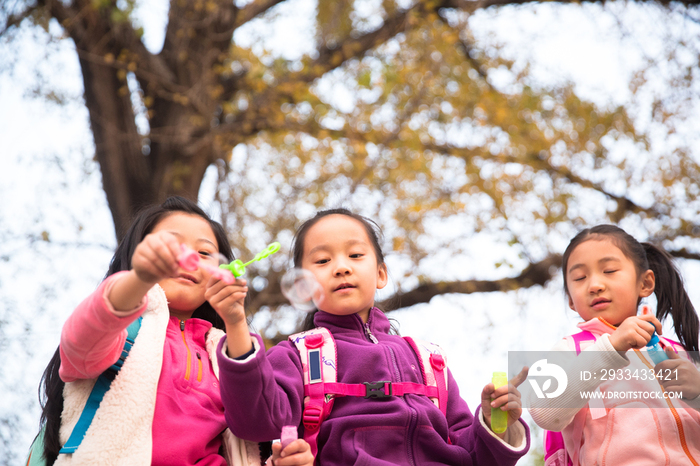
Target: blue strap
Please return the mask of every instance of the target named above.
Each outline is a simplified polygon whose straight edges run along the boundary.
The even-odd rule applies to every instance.
[[[127,329],[128,334],[120,358],[109,368],[98,377],[79,419],[74,428],[68,440],[59,452],[66,454],[75,452],[80,445],[86,433],[105,394],[109,389],[112,382],[121,368],[133,345],[140,328],[142,317],[138,317]]]

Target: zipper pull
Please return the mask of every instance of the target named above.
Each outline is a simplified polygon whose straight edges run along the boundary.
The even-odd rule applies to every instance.
[[[185,321],[181,320],[180,321],[180,327],[181,331],[183,331],[184,333],[185,327]]]
[[[370,341],[375,344],[378,344],[379,342],[376,338],[372,333],[371,331],[368,323],[365,323],[364,325],[365,331]]]

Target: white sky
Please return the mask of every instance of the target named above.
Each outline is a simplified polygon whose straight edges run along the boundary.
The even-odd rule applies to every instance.
[[[9,452],[0,452],[0,464],[12,464],[23,458],[38,423],[36,389],[42,370],[57,345],[60,326],[75,305],[94,289],[104,275],[115,244],[112,224],[96,166],[91,162],[92,144],[85,108],[79,105],[58,106],[27,95],[36,82],[35,71],[40,68],[48,85],[71,95],[80,95],[82,85],[77,61],[68,44],[46,57],[30,34],[22,33],[12,47],[22,47],[22,58],[12,74],[0,71],[0,153],[4,168],[0,173],[0,351],[4,356],[3,384],[11,388],[0,400],[0,416],[18,416],[25,432]],[[621,11],[626,24],[638,24],[637,34],[620,41],[614,15],[601,15],[599,7],[565,8],[543,5],[536,8],[509,8],[478,14],[471,23],[478,37],[495,36],[515,58],[535,61],[531,72],[543,82],[574,81],[580,94],[600,104],[626,102],[631,70],[644,60],[635,44],[650,54],[664,32],[645,12],[629,2]],[[463,397],[474,410],[482,387],[490,381],[492,371],[507,369],[507,350],[541,350],[550,348],[560,337],[575,332],[576,316],[566,307],[559,278],[544,289],[537,288],[505,294],[485,294],[437,297],[430,303],[390,314],[400,322],[401,333],[441,344],[448,351],[448,363],[460,386]],[[278,7],[275,28],[259,20],[235,34],[238,44],[261,44],[290,59],[307,50],[313,1],[289,0]],[[146,30],[145,40],[149,48],[156,51],[162,42],[168,2],[148,1],[139,11]],[[688,282],[693,283],[700,274],[700,266],[692,264],[684,269]],[[51,243],[26,241],[27,236],[40,237],[43,230],[49,232]],[[201,199],[205,206],[212,199],[211,186],[204,184]],[[11,55],[6,43],[0,43],[0,64]],[[696,303],[700,303],[700,290],[690,292]]]

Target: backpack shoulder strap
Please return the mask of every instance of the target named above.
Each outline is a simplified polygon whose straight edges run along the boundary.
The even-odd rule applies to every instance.
[[[681,356],[685,356],[686,358],[690,359],[690,355],[688,354],[686,349],[679,342],[660,336],[659,335],[659,339],[662,343],[662,346],[670,346],[675,352]]]
[[[117,361],[98,377],[89,396],[81,414],[68,440],[59,452],[64,454],[69,453],[74,453],[80,445],[89,427],[104,396],[126,360],[133,345],[141,325],[142,317],[140,317],[127,327],[127,337],[125,341],[121,356]]]
[[[428,386],[437,388],[437,397],[430,397],[431,401],[446,415],[447,401],[448,397],[447,374],[445,370],[446,364],[446,356],[443,350],[438,345],[420,340],[415,340],[410,337],[403,337],[409,344],[419,359],[421,370],[425,384]]]
[[[567,453],[563,437],[561,432],[554,432],[544,430],[544,466],[569,466],[573,464]]]
[[[574,344],[578,356],[583,349],[581,344],[586,341],[591,341],[596,342],[596,337],[589,331],[585,330],[565,338],[570,339]]]
[[[554,432],[544,430],[544,454],[545,466],[571,466],[573,463],[566,450],[562,432]],[[583,350],[582,345],[583,342],[591,341],[596,342],[596,337],[590,332],[585,330],[564,338],[574,344],[577,355]],[[601,411],[599,406],[594,405],[590,408],[593,416],[602,417],[605,410],[604,406]],[[576,435],[579,429],[575,429],[574,436],[580,438],[580,434]],[[575,456],[578,456],[578,452],[574,452]],[[578,418],[573,421],[578,423]]]
[[[304,428],[304,438],[310,445],[312,455],[317,456],[317,439],[321,424],[330,414],[334,400],[334,396],[326,396],[326,384],[335,384],[337,380],[337,353],[335,341],[329,330],[323,327],[319,327],[314,329],[292,335],[289,338],[295,345],[300,355],[303,371],[304,390],[305,394],[302,421]]]

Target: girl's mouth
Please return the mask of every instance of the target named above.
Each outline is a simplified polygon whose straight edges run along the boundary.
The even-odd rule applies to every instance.
[[[591,307],[596,310],[601,310],[607,308],[608,306],[611,302],[611,300],[603,298],[597,298],[591,303]]]
[[[355,288],[354,286],[347,283],[343,283],[334,289],[334,291],[339,291],[344,289]]]
[[[181,279],[189,281],[195,284],[199,283],[198,282],[194,276],[186,273],[181,273],[178,277],[178,279]]]

